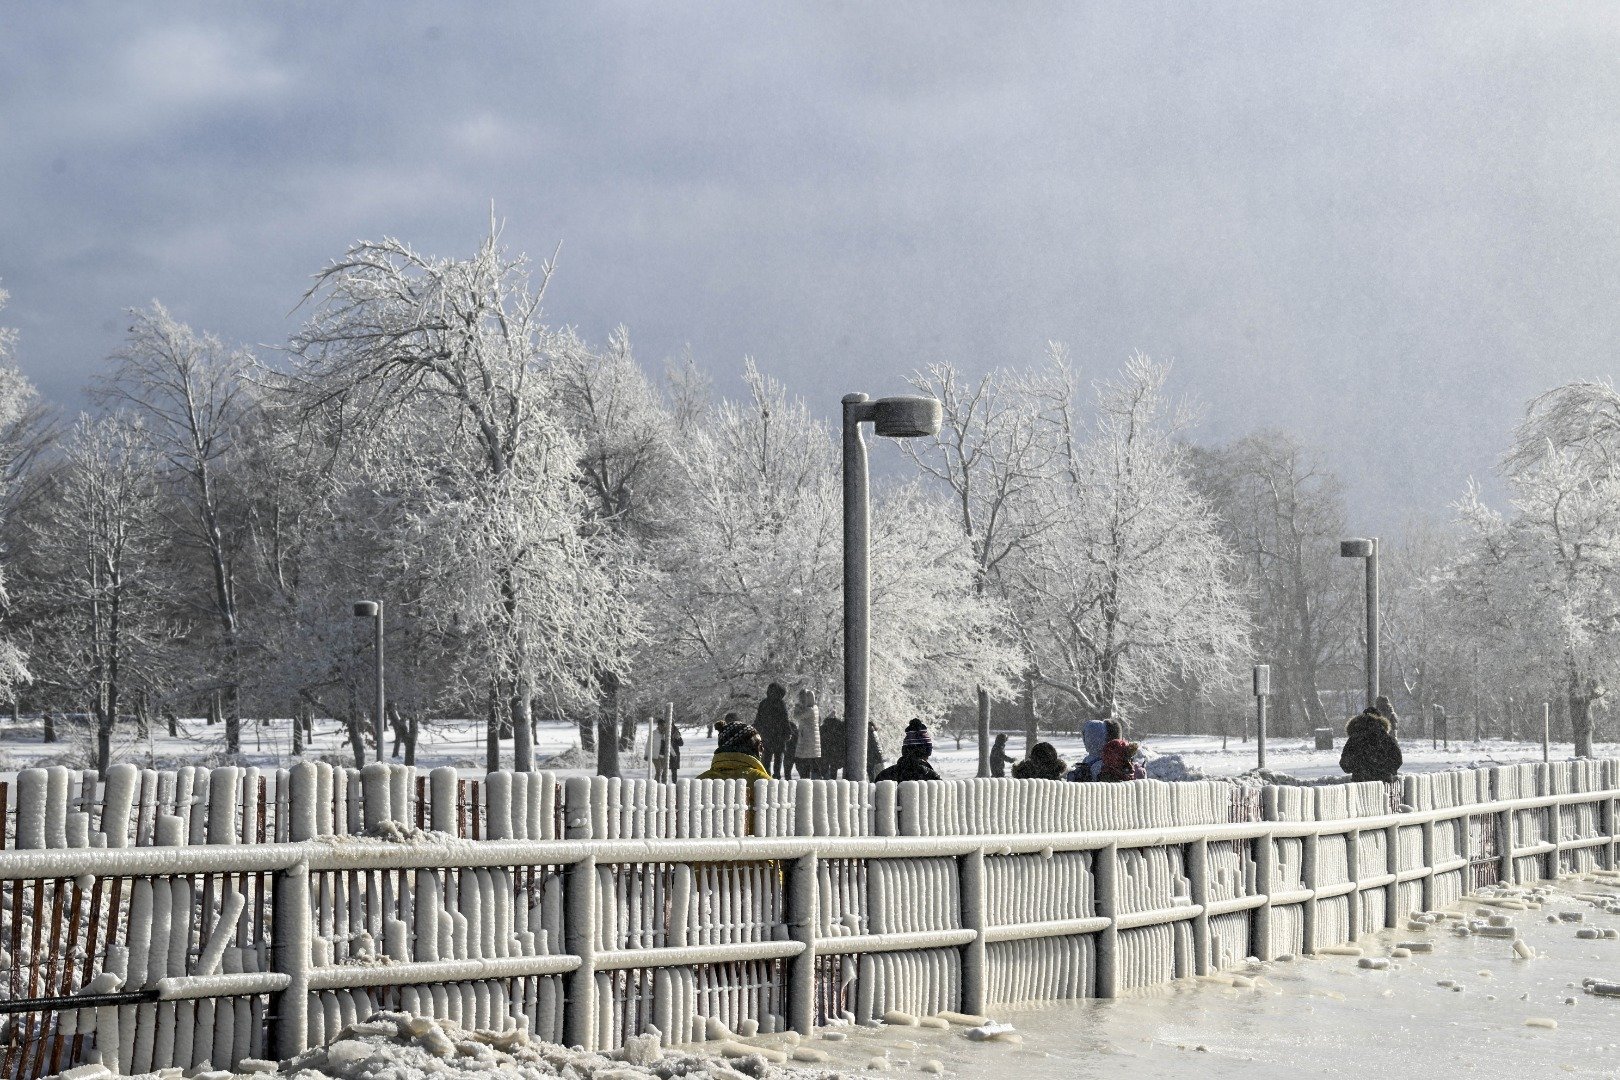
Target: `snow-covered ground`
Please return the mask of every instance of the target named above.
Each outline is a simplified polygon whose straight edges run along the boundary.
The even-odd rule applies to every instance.
[[[224,727],[195,719],[181,722],[177,735],[171,738],[160,725],[145,739],[130,728],[115,740],[114,759],[157,768],[224,762]],[[1233,776],[1256,767],[1255,743],[1220,736],[1138,735],[1149,759],[1176,754],[1191,770],[1209,776]],[[1480,742],[1453,740],[1449,750],[1434,748],[1428,739],[1406,739],[1402,740],[1407,771],[1422,772],[1542,759],[1540,744],[1489,738]],[[88,749],[82,738],[43,744],[38,719],[24,719],[18,724],[0,719],[0,773],[40,764],[86,765]],[[423,730],[418,747],[417,765],[427,768],[450,765],[478,773],[485,764],[483,721],[442,720]],[[1312,741],[1293,738],[1268,741],[1267,768],[1299,777],[1338,776],[1339,739],[1332,751],[1317,751]],[[273,767],[290,761],[290,725],[283,720],[243,723],[242,756],[251,764]],[[561,773],[590,772],[578,751],[578,730],[565,724],[542,724],[536,744],[537,760],[565,756]],[[937,736],[934,762],[945,777],[973,777],[978,763],[975,742],[967,738],[957,750],[954,738]],[[353,762],[343,727],[331,721],[319,721],[308,752],[341,763]],[[686,733],[681,775],[692,776],[706,768],[715,746],[713,734],[707,731]],[[1045,735],[1067,762],[1084,755],[1078,735]],[[638,775],[645,763],[633,754],[621,759],[625,775]],[[1550,751],[1555,761],[1573,755],[1571,743],[1554,743]],[[1620,756],[1620,743],[1599,743],[1594,750],[1600,756]],[[1009,751],[1022,754],[1023,735],[1009,736]],[[510,764],[512,748],[509,740],[502,743],[502,761]]]

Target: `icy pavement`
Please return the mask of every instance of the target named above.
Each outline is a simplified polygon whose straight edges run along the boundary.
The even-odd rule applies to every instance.
[[[1133,1078],[1355,1076],[1612,1077],[1620,1074],[1620,998],[1587,992],[1586,980],[1620,983],[1620,877],[1599,874],[1465,901],[1432,922],[1371,934],[1340,954],[1248,965],[1246,969],[1126,994],[1118,999],[995,1011],[1013,1032],[975,1041],[967,1024],[890,1015],[897,1023],[875,1028],[834,1027],[802,1040],[793,1034],[738,1038],[663,1051],[647,1038],[614,1055],[594,1054],[531,1041],[519,1033],[468,1033],[448,1023],[384,1013],[351,1028],[343,1039],[284,1064],[250,1063],[248,1068],[311,1080],[414,1080],[428,1076],[569,1077],[581,1080],[797,1078],[882,1072],[1050,1080],[1114,1076]],[[224,1071],[200,1074],[207,1080],[231,1080]]]

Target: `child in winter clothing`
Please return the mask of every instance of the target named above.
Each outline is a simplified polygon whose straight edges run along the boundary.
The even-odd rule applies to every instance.
[[[1105,782],[1122,782],[1146,778],[1145,768],[1134,760],[1139,749],[1139,744],[1116,737],[1104,744],[1102,751],[1102,761],[1098,779]]]
[[[1346,725],[1347,738],[1341,753],[1340,768],[1349,774],[1353,782],[1377,781],[1390,782],[1395,779],[1403,763],[1403,757],[1398,743],[1390,733],[1391,722],[1374,707],[1370,707],[1350,720]]]
[[[1051,743],[1043,741],[1035,744],[1032,748],[1028,757],[1014,764],[1012,771],[1013,778],[1022,779],[1039,779],[1062,780],[1066,765],[1057,755],[1055,748]]]
[[[718,745],[709,769],[699,775],[698,779],[737,779],[754,780],[772,778],[763,765],[764,746],[760,734],[753,726],[734,721],[720,728]]]
[[[893,765],[879,772],[875,781],[893,780],[897,781],[940,780],[939,776],[929,763],[928,759],[931,755],[933,744],[929,730],[919,718],[914,718],[907,726],[899,760]]]

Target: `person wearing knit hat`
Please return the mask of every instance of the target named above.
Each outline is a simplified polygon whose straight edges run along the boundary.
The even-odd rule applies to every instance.
[[[918,718],[913,718],[907,727],[903,741],[899,760],[892,766],[881,771],[876,777],[877,781],[891,780],[900,781],[941,779],[929,762],[933,747],[933,742],[928,727]]]
[[[764,745],[759,732],[751,725],[734,721],[721,725],[718,734],[718,744],[709,769],[700,775],[698,779],[771,779],[763,764]]]

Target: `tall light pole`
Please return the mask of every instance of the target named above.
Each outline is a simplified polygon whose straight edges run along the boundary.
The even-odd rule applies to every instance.
[[[1378,539],[1374,537],[1341,540],[1341,556],[1348,558],[1364,558],[1366,567],[1366,677],[1367,708],[1373,707],[1380,693],[1379,658],[1380,648]]]
[[[846,740],[845,778],[858,781],[866,779],[869,708],[869,648],[870,582],[869,578],[870,502],[868,459],[862,424],[870,420],[877,435],[893,438],[931,437],[940,431],[943,407],[937,399],[915,396],[892,397],[870,401],[865,394],[855,393],[842,398],[844,699]]]
[[[377,760],[384,760],[384,715],[385,705],[383,610],[381,602],[371,601],[361,601],[353,604],[353,613],[356,618],[369,618],[374,620],[375,684],[375,697],[374,732]]]

